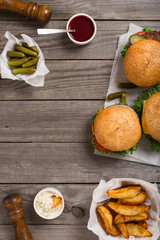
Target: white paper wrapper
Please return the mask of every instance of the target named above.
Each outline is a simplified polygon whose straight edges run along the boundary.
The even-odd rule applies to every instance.
[[[122,240],[126,239],[122,236],[119,236],[115,237],[108,235],[107,234],[101,227],[98,222],[96,214],[96,209],[97,205],[101,205],[104,201],[110,198],[107,194],[106,191],[110,189],[114,189],[118,188],[122,186],[133,185],[139,185],[145,190],[147,194],[146,205],[148,204],[152,207],[151,208],[148,213],[149,215],[149,220],[147,220],[148,228],[148,229],[153,235],[152,237],[146,238],[130,236],[128,240],[156,240],[159,238],[160,234],[160,194],[158,193],[158,189],[156,184],[152,184],[148,182],[142,180],[130,178],[115,178],[107,182],[103,180],[101,180],[97,188],[94,190],[90,209],[90,217],[89,219],[87,228],[97,235],[99,238],[99,240]]]
[[[49,71],[45,64],[44,56],[43,55],[41,49],[40,49],[38,44],[31,38],[28,36],[24,34],[20,35],[22,36],[22,39],[20,40],[18,39],[13,35],[9,32],[7,31],[4,36],[8,39],[8,41],[4,48],[4,49],[1,55],[0,56],[0,68],[1,78],[5,78],[15,80],[22,80],[31,85],[37,87],[43,86],[44,84],[44,77]],[[15,50],[13,49],[15,44],[22,44],[20,43],[24,42],[28,43],[29,46],[36,46],[38,50],[39,56],[38,54],[39,60],[37,65],[37,69],[35,73],[31,75],[25,75],[19,74],[17,75],[13,75],[7,63],[9,60],[9,58],[7,56],[7,51],[11,51]]]
[[[121,55],[121,51],[125,45],[129,44],[129,36],[142,30],[142,28],[138,26],[131,23],[129,27],[129,28],[128,32],[120,36],[118,44],[118,46],[112,68],[109,86],[108,91],[106,96],[112,93],[122,91],[124,90],[119,88],[118,89],[117,84],[121,82],[129,82],[125,76],[123,68],[123,59]],[[146,140],[144,136],[142,136],[138,150],[132,154],[129,153],[128,155],[124,157],[119,155],[109,154],[108,155],[109,157],[132,161],[147,164],[160,166],[160,153],[159,153],[150,149],[150,143]],[[143,91],[149,88],[144,88],[136,87],[138,88],[128,89],[124,89],[125,93],[126,91],[127,101],[128,105],[133,106],[135,100],[136,100],[137,96],[143,96]],[[119,101],[119,99],[117,99],[110,101],[106,100],[104,104],[104,108],[115,103]],[[95,149],[95,154],[99,155],[103,155],[96,150]]]

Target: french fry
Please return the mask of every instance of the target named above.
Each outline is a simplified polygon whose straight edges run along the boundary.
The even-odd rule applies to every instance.
[[[122,223],[128,222],[132,222],[132,221],[134,222],[147,220],[148,219],[148,215],[146,213],[142,213],[142,214],[131,216],[126,216],[119,214],[114,218],[114,222],[116,225]]]
[[[120,199],[127,198],[131,198],[137,195],[140,190],[141,190],[141,186],[128,186],[130,187],[126,187],[117,189],[112,189],[107,191],[107,194],[112,198]]]
[[[121,203],[129,205],[136,205],[140,204],[146,200],[146,192],[142,191],[140,191],[135,197],[131,198],[121,199]]]
[[[145,221],[139,221],[135,223],[139,224],[138,225],[142,227],[147,229],[147,222]]]
[[[112,228],[113,219],[112,215],[108,209],[101,205],[102,206],[97,206],[97,209],[96,210],[99,216],[101,217],[102,221],[105,231],[109,234],[111,232]]]
[[[125,238],[129,238],[129,234],[127,229],[124,223],[120,224],[117,225],[117,226],[121,233]]]
[[[137,224],[133,223],[127,223],[125,224],[128,231],[129,235],[141,237],[151,237],[152,235],[153,234],[146,229],[142,227]]]
[[[150,206],[149,205],[143,206],[136,206],[122,205],[115,202],[108,202],[107,205],[112,209],[118,213],[122,215],[132,216],[147,212],[148,211],[150,210]]]
[[[111,232],[109,234],[113,236],[117,236],[120,235],[120,231],[116,228],[114,224],[112,226]],[[97,216],[98,220],[98,221],[103,230],[106,231],[105,226],[102,219],[100,215]]]

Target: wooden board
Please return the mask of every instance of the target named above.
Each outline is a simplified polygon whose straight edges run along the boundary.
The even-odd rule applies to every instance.
[[[66,61],[57,61],[47,60],[46,63],[47,66],[50,71],[50,73],[45,76],[45,83],[44,87],[35,88],[23,82],[4,79],[0,80],[0,100],[52,100],[83,99],[105,99],[106,94],[110,77],[111,68],[113,62],[106,60],[107,61],[98,60],[74,61],[70,60]]]
[[[116,48],[117,50],[117,44],[119,36],[123,34],[128,31],[128,29],[130,22],[128,21],[116,21],[116,25],[114,21],[97,21],[97,33],[95,39],[91,43],[84,47],[76,45],[70,41],[66,34],[37,35],[36,29],[40,27],[33,24],[29,24],[29,22],[4,22],[1,28],[0,43],[0,51],[2,51],[7,41],[4,36],[5,32],[9,31],[17,37],[20,38],[22,33],[29,35],[31,37],[38,43],[44,54],[45,59],[50,59],[54,60],[67,59],[73,60],[74,59],[78,60],[83,59],[83,60],[94,59],[114,59]],[[147,26],[153,29],[159,29],[160,23],[159,21],[150,22],[146,21],[139,21],[137,22],[132,22],[138,25],[143,27]],[[48,23],[44,28],[65,28],[66,21],[54,21]]]
[[[121,19],[126,20],[135,20],[139,19],[150,20],[160,20],[159,11],[160,5],[159,0],[153,0],[152,2],[149,0],[143,0],[140,2],[136,0],[126,1],[124,0],[120,1],[116,0],[108,1],[102,0],[104,1],[90,0],[79,0],[78,2],[73,0],[68,0],[67,2],[64,0],[53,1],[49,0],[39,0],[35,1],[41,5],[44,4],[49,5],[52,9],[52,20],[57,19],[61,20],[62,19],[67,19],[73,15],[77,13],[84,12],[94,17],[94,18],[104,20],[102,19],[110,20],[114,19],[117,20]],[[16,15],[6,14],[1,13],[0,18],[1,20],[8,19],[12,20],[14,16],[14,18],[20,21],[27,20],[23,17],[17,17]],[[27,3],[30,0],[26,0]]]
[[[60,225],[85,225],[86,227],[89,217],[89,211],[92,199],[93,190],[99,185],[97,184],[56,184],[4,184],[0,184],[0,199],[2,199],[9,193],[18,193],[21,195],[23,202],[23,206],[25,210],[25,219],[28,224],[34,224],[55,225],[59,224]],[[35,212],[33,208],[33,200],[38,191],[46,187],[54,187],[59,189],[63,195],[65,202],[65,207],[63,213],[57,218],[53,220],[47,221],[39,217]],[[9,219],[6,216],[6,211],[2,205],[0,205],[0,224],[11,224]],[[160,191],[160,183],[158,186]]]
[[[1,130],[0,133],[0,142],[90,142],[91,136],[91,123],[92,125],[91,116],[101,107],[102,109],[104,102],[102,101],[84,101],[80,103],[79,101],[67,101],[63,102],[59,101],[5,101],[0,101],[1,116],[0,121]]]
[[[155,166],[146,165],[120,160],[97,156],[93,154],[93,148],[90,143],[20,143],[0,143],[0,167],[1,165],[0,183],[98,183],[102,179],[110,180],[111,178],[120,177],[131,177],[159,183],[160,168]]]

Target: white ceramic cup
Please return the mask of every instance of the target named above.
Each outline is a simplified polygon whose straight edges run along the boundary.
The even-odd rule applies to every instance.
[[[78,13],[80,14],[76,14],[71,17],[68,21],[66,26],[66,30],[69,30],[69,26],[71,21],[72,21],[73,18],[80,16],[84,16],[90,19],[94,26],[94,32],[91,38],[86,41],[81,42],[74,39],[68,31],[67,34],[70,40],[74,43],[78,45],[85,45],[92,41],[92,40],[95,36],[97,31],[97,27],[95,22],[93,18],[92,17],[88,15],[83,13]]]
[[[38,216],[39,215],[41,218],[49,220],[57,218],[59,216],[60,216],[64,209],[64,200],[63,196],[59,190],[55,188],[51,187],[46,187],[48,188],[44,188],[37,193],[34,199],[33,204],[34,209]],[[44,191],[52,191],[54,194],[54,192],[58,194],[62,199],[62,207],[58,214],[57,213],[56,217],[48,218],[44,216],[39,213],[36,207],[36,199],[38,195],[42,192],[46,192]]]

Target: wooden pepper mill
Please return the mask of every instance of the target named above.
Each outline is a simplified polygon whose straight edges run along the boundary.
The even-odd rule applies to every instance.
[[[38,5],[37,3],[29,2],[31,3],[24,2],[20,0],[0,0],[0,12],[5,12],[14,13],[25,16],[29,19],[34,21],[38,21],[39,23],[44,24],[48,22],[51,16],[51,13],[52,11],[50,7],[46,5]]]
[[[3,199],[3,204],[6,209],[7,209],[7,213],[8,217],[12,222],[14,227],[15,233],[15,239],[18,240],[33,240],[33,238],[28,228],[24,218],[24,210],[21,205],[22,201],[21,197],[17,194],[13,194],[9,195]]]

